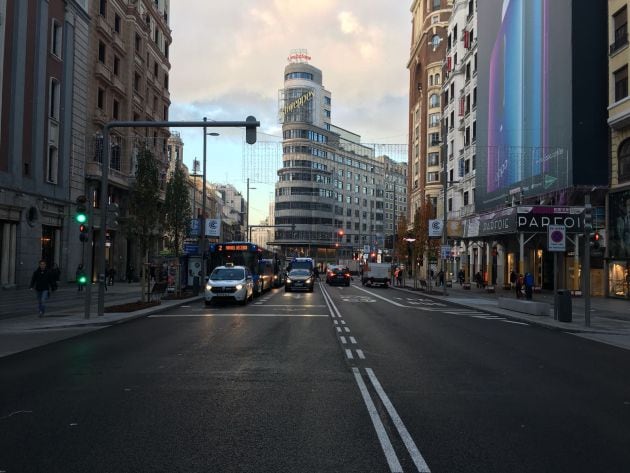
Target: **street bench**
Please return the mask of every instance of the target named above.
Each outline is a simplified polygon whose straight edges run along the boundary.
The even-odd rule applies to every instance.
[[[149,295],[149,300],[153,300],[160,301],[162,296],[166,292],[167,288],[167,282],[156,282],[153,286]]]
[[[498,307],[500,308],[533,315],[549,316],[551,307],[549,303],[537,301],[526,300],[507,298],[498,298]]]

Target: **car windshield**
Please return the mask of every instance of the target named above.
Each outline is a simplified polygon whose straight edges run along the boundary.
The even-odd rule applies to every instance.
[[[215,281],[228,280],[240,280],[244,279],[244,272],[242,269],[234,268],[221,268],[219,269],[215,269],[211,274],[210,279]]]
[[[333,271],[336,274],[342,274],[350,271],[346,268],[334,268]]]
[[[294,269],[296,270],[292,270],[289,274],[290,277],[304,276],[308,276],[312,273],[308,270],[304,269]]]

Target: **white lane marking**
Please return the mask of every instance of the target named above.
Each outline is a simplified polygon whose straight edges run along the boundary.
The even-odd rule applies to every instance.
[[[486,313],[477,311],[445,311],[443,312],[449,314],[454,315],[486,315]]]
[[[348,333],[350,332],[350,329],[348,327],[344,327],[345,332]]]
[[[388,463],[391,473],[403,473],[402,467],[399,461],[389,438],[372,399],[357,367],[353,369],[354,376],[375,429],[380,443]]]
[[[335,325],[338,325],[340,323],[336,320],[333,321]]]
[[[346,337],[342,336],[340,336],[340,338],[342,342],[342,344],[347,344],[347,342]]]
[[[410,455],[419,472],[426,473],[430,473],[430,470],[427,464],[410,435],[390,400],[386,394],[371,368],[366,368],[366,371],[375,389],[398,431],[398,432]]]
[[[357,286],[353,286],[359,290],[367,293],[374,297],[378,298],[389,303],[399,307],[407,307],[403,304],[401,304],[394,301],[373,293],[362,288]],[[427,310],[429,309],[425,309],[417,307],[416,306],[417,309],[422,310]]]
[[[357,344],[357,342],[355,338],[355,337],[350,336],[349,338],[352,344]]]
[[[342,331],[341,327],[336,327],[338,333],[341,333]]]
[[[350,359],[354,359],[352,352],[352,350],[348,349],[345,350],[347,358]]]
[[[503,319],[500,321],[513,324],[524,325],[529,325],[528,323],[516,321],[504,319]]]
[[[360,349],[356,349],[356,351],[360,359],[365,359],[365,356],[362,350]]]
[[[346,323],[346,322],[342,320],[341,322],[344,326]]]
[[[181,308],[189,308],[192,306],[186,305],[182,305]]]
[[[332,301],[331,297],[328,293],[326,289],[322,286],[321,289],[324,296],[324,299],[330,311],[332,318],[337,317],[341,318],[341,315],[336,307]]]
[[[291,313],[287,314],[283,313],[271,313],[267,314],[263,313],[201,313],[197,314],[155,314],[148,317],[153,318],[183,317],[328,317],[328,314],[301,314]]]
[[[470,317],[474,318],[490,320],[502,319],[501,317],[494,315],[473,315]]]
[[[273,304],[275,305],[269,304],[265,304],[266,307],[296,307],[295,305],[289,304]],[[302,308],[326,307],[326,305],[320,305],[304,304],[300,304],[299,307]],[[261,304],[258,302],[254,303],[257,304]]]

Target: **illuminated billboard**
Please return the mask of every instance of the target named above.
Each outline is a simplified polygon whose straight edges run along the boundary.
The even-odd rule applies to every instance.
[[[589,54],[592,50],[605,52],[606,36],[602,34],[606,24],[605,12],[598,3],[581,0],[485,0],[478,3],[478,73],[476,205],[480,210],[498,207],[504,203],[507,194],[521,192],[525,197],[544,194],[584,183],[598,184],[605,177],[599,169],[589,175],[585,170],[587,162],[591,168],[596,157],[592,150],[605,150],[602,132],[605,126],[606,94],[604,69],[599,69],[602,57],[601,53]],[[585,41],[581,52],[579,43],[585,35],[586,27],[592,46]],[[583,138],[591,141],[582,143]]]

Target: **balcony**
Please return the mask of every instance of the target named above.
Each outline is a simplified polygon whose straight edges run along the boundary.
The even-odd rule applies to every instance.
[[[126,54],[126,50],[127,50],[126,46],[120,34],[114,34],[113,37],[113,44],[114,48],[118,50],[122,55]]]
[[[112,85],[112,71],[103,63],[97,60],[95,66],[95,75],[100,78],[106,82],[110,85]]]
[[[120,78],[116,76],[113,76],[113,86],[119,94],[124,95],[122,96],[126,95],[126,90],[124,85]]]
[[[624,27],[622,31],[617,31],[615,35],[615,40],[610,46],[610,55],[612,55],[624,47],[628,45],[628,35],[626,29],[628,29]]]
[[[113,29],[107,22],[104,16],[98,15],[96,21],[96,27],[98,31],[99,31],[106,37],[110,40],[112,39],[112,35]]]

